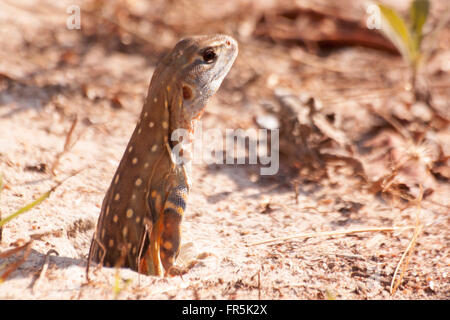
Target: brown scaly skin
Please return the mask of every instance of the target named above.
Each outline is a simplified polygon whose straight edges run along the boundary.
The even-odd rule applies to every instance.
[[[104,199],[96,230],[89,253],[87,271],[91,259],[107,266],[126,267],[142,273],[163,276],[168,273],[173,266],[180,249],[181,235],[181,223],[190,186],[186,165],[175,161],[172,152],[177,144],[171,137],[175,129],[185,129],[192,132],[194,119],[199,118],[204,109],[209,98],[215,93],[234,62],[238,52],[237,42],[233,38],[223,35],[208,35],[182,39],[159,63],[152,78],[145,103],[136,127]]]

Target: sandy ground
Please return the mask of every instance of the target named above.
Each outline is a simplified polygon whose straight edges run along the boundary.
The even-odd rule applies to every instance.
[[[297,200],[291,183],[294,178],[284,166],[276,177],[263,178],[258,175],[259,167],[248,165],[214,165],[198,164],[193,167],[193,185],[183,226],[183,257],[187,262],[197,257],[198,262],[183,276],[162,279],[140,275],[127,269],[91,268],[89,283],[85,276],[86,259],[103,198],[137,120],[154,66],[154,59],[137,54],[111,51],[100,44],[92,44],[76,63],[60,42],[68,47],[82,40],[63,28],[51,33],[52,26],[58,26],[64,19],[50,16],[44,20],[22,13],[12,26],[2,28],[1,52],[0,73],[2,77],[0,96],[0,169],[5,185],[0,195],[0,212],[4,218],[76,171],[81,171],[63,182],[45,202],[4,225],[0,253],[32,241],[28,257],[0,286],[0,299],[333,299],[450,299],[450,281],[449,186],[445,183],[435,183],[432,197],[420,205],[397,206],[383,200],[358,186],[357,178],[341,175],[322,181],[301,180]],[[202,123],[203,128],[246,128],[254,126],[253,120],[259,109],[259,100],[243,94],[239,83],[245,75],[245,59],[257,52],[243,42],[238,61],[216,96],[210,102]],[[301,238],[256,245],[248,245],[258,241],[303,233],[348,230],[369,227],[414,226],[418,213],[423,229],[418,238],[401,285],[393,296],[389,292],[394,271],[414,232],[410,229],[391,232],[368,232],[349,235]],[[78,122],[73,134],[77,141],[70,150],[62,155],[54,177],[38,168],[49,169],[64,147],[65,139],[73,121],[73,115],[77,115]],[[0,260],[0,272],[23,256],[23,252]],[[277,62],[282,84],[284,71],[293,66],[284,64],[278,54],[270,58]],[[15,9],[0,4],[2,26]],[[58,255],[50,255],[47,272],[39,278],[47,254],[52,248]],[[302,88],[291,71],[292,89]],[[333,58],[346,60],[346,54],[342,53]],[[441,134],[444,140],[449,138],[448,130]],[[401,65],[400,57],[395,57],[397,65]],[[30,41],[43,44],[29,46]]]

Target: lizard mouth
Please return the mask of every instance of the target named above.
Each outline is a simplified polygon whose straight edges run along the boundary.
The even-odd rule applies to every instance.
[[[229,37],[227,37],[225,51],[226,49],[227,53],[225,56],[227,58],[224,62],[220,71],[216,73],[215,77],[211,80],[214,81],[219,81],[221,82],[225,76],[229,71],[235,60],[238,54],[238,46],[237,42],[233,39]]]

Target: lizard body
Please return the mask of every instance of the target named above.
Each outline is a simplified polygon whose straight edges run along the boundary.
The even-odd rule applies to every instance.
[[[199,36],[183,39],[159,62],[153,75],[145,102],[138,122],[103,201],[100,215],[89,253],[88,266],[91,259],[107,266],[126,267],[142,273],[163,276],[173,267],[180,248],[181,238],[181,223],[186,206],[186,202],[190,186],[190,179],[186,169],[186,164],[175,160],[172,152],[178,143],[170,138],[177,129],[183,129],[192,133],[194,120],[200,117],[209,98],[215,93],[234,62],[238,51],[237,43],[233,38],[223,35],[210,36]],[[180,155],[187,150],[186,146],[181,149]]]

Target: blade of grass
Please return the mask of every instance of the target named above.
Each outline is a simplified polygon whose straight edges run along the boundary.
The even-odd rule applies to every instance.
[[[56,183],[56,185],[42,195],[37,199],[21,208],[12,214],[5,218],[0,220],[0,228],[7,223],[21,214],[30,210],[41,203],[48,198],[51,194],[53,192],[64,182],[68,179],[76,175],[85,169],[85,168],[78,170],[71,174],[71,175]]]
[[[114,298],[116,301],[120,292],[121,292],[120,283],[119,268],[116,268],[115,277],[114,276],[114,281],[113,292]]]
[[[423,31],[423,26],[425,23],[429,14],[430,4],[428,0],[414,0],[410,8],[410,17],[411,29],[415,36],[415,44],[417,47],[417,51],[420,47],[420,43],[422,38]]]
[[[416,218],[413,236],[398,263],[393,276],[390,287],[390,294],[393,295],[403,280],[404,274],[409,264],[409,261],[414,248],[418,237],[423,229],[423,226],[420,221],[421,205],[423,198],[423,188],[420,184],[420,194],[417,200],[417,205]],[[401,266],[401,273],[397,280],[397,274],[400,269]]]
[[[416,51],[412,39],[410,32],[403,18],[393,9],[387,6],[382,4],[378,4],[380,11],[383,23],[382,30],[384,33],[398,49],[409,63],[413,63],[415,61]]]
[[[116,267],[115,275],[114,279],[113,294],[115,300],[117,300],[121,292],[126,289],[131,282],[131,279],[121,279],[119,271],[120,271],[120,267]]]
[[[34,207],[38,205],[50,196],[50,194],[54,191],[55,187],[48,191],[44,193],[44,194],[34,201],[26,205],[7,217],[1,220],[0,221],[0,227],[1,227],[7,223],[21,214],[28,211]]]

